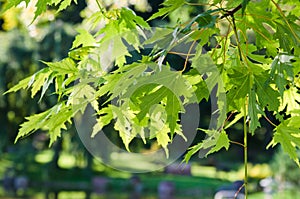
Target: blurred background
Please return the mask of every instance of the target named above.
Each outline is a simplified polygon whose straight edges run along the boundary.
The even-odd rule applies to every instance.
[[[53,7],[31,25],[33,14],[33,7],[25,9],[21,7],[12,9],[5,13],[0,20],[0,146],[0,198],[112,198],[155,199],[214,198],[217,192],[223,190],[237,190],[243,182],[243,148],[237,145],[231,145],[229,150],[211,155],[207,158],[200,158],[196,155],[191,160],[189,164],[180,164],[181,159],[165,168],[149,173],[133,174],[116,170],[103,164],[88,153],[78,137],[75,127],[71,126],[51,148],[48,147],[49,139],[45,132],[37,132],[14,144],[19,126],[28,115],[42,111],[54,105],[57,98],[51,94],[51,87],[46,98],[39,102],[38,96],[32,99],[29,92],[23,90],[17,93],[1,95],[7,90],[24,78],[45,66],[38,60],[49,61],[57,61],[67,56],[76,32],[84,16],[88,15],[89,10],[96,8],[93,0],[79,0],[77,5],[69,6],[66,11],[56,15]],[[272,126],[262,119],[262,126],[254,136],[249,136],[249,156],[250,198],[300,198],[300,192],[296,189],[300,184],[300,172],[296,164],[283,154],[280,148],[265,150],[272,137]],[[149,18],[152,14],[157,11],[162,0],[135,0],[115,2],[107,0],[102,2],[109,8],[128,6],[145,19]],[[202,11],[202,6],[191,8],[183,7],[164,19],[160,18],[150,22],[152,26],[171,26],[175,24],[180,16],[185,21]],[[201,118],[198,126],[204,128],[209,125],[210,115],[210,102],[203,101],[200,105]],[[242,123],[230,127],[229,138],[238,142],[243,142]],[[146,147],[137,141],[133,148],[138,151],[154,147],[155,143]],[[193,142],[197,143],[203,139],[205,135],[199,133]],[[128,167],[135,169],[137,163],[128,160]],[[115,143],[120,143],[120,139],[116,136],[110,136]],[[175,61],[181,58],[170,56]]]

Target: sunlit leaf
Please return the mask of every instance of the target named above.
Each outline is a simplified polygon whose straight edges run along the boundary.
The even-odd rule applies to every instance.
[[[87,30],[83,29],[78,29],[79,35],[76,36],[74,41],[73,42],[72,49],[77,47],[81,45],[82,45],[82,47],[92,46],[95,45],[96,42],[94,38]]]
[[[290,157],[292,159],[299,165],[299,161],[296,150],[299,149],[300,145],[300,131],[299,127],[291,126],[290,124],[294,119],[295,118],[288,118],[290,119],[284,121],[279,125],[276,127],[274,136],[272,141],[269,146],[274,146],[279,143],[283,148],[283,149]],[[299,122],[299,117],[295,117],[296,121],[297,119]]]
[[[177,9],[183,5],[184,5],[185,1],[183,0],[167,0],[162,4],[164,7],[159,9],[159,11],[152,15],[148,20],[152,20],[159,17],[164,16],[166,16],[171,12]]]

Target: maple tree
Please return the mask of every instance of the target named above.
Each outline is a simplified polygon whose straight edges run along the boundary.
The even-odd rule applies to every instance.
[[[213,0],[209,1],[165,0],[158,12],[154,14],[146,21],[128,8],[107,9],[96,0],[99,9],[85,18],[83,27],[79,29],[68,57],[58,62],[44,62],[45,68],[26,78],[10,89],[6,93],[15,92],[21,89],[30,89],[32,98],[39,93],[42,100],[50,84],[54,84],[58,103],[50,109],[27,117],[18,132],[17,140],[40,129],[49,131],[50,145],[60,137],[61,132],[77,113],[83,113],[90,103],[98,117],[91,136],[95,136],[104,127],[112,122],[127,150],[131,141],[138,135],[146,142],[146,132],[168,153],[168,146],[176,133],[186,139],[180,122],[180,114],[185,113],[185,106],[207,100],[213,96],[217,99],[217,120],[212,128],[202,130],[207,134],[207,138],[189,149],[185,157],[186,162],[199,150],[207,149],[206,155],[216,152],[223,148],[228,149],[231,144],[238,144],[244,147],[245,171],[245,185],[247,189],[247,133],[253,134],[261,126],[260,118],[266,118],[274,127],[274,135],[269,147],[280,144],[285,152],[300,166],[297,151],[300,146],[300,96],[299,92],[300,82],[299,74],[300,70],[300,28],[299,24],[300,2],[296,0],[237,0]],[[151,28],[147,22],[160,17],[165,17],[185,7],[197,7],[198,5],[205,8],[203,12],[184,21],[179,17],[175,26],[171,28]],[[47,6],[53,5],[58,6],[57,12],[61,12],[71,4],[72,0],[38,0],[35,5],[36,9],[33,21],[47,10]],[[244,143],[238,143],[228,138],[228,128],[241,119],[244,121]],[[176,54],[184,57],[185,61],[180,70],[174,70],[165,59],[168,54]],[[5,2],[2,13],[24,1],[27,5],[31,0],[14,0]],[[127,59],[132,51],[140,53],[140,59],[129,63]],[[179,45],[189,45],[188,50],[183,52],[174,50]],[[267,110],[275,116],[276,121],[271,121],[266,114]],[[151,52],[146,53],[141,50],[151,47]],[[105,103],[99,104],[99,100],[105,98]],[[203,46],[209,46],[204,53]],[[117,103],[107,103],[115,99]]]

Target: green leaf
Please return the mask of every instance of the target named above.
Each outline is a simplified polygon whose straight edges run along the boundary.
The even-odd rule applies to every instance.
[[[137,114],[137,118],[140,120],[142,120],[146,115],[149,111],[151,107],[157,104],[163,100],[167,95],[168,89],[165,87],[161,87],[156,91],[151,93],[147,93],[146,95],[141,98],[141,102],[139,105],[141,111]]]
[[[275,80],[276,86],[278,87],[281,97],[283,97],[284,90],[286,89],[286,85],[290,82],[288,81],[293,81],[293,75],[294,77],[293,71],[293,67],[290,62],[290,58],[291,59],[294,57],[292,56],[281,54],[281,55],[276,56],[271,66],[270,77]]]
[[[125,96],[123,97],[129,96],[127,97],[132,96],[133,92],[138,88],[144,85],[151,84],[151,85],[155,84],[160,85],[165,87],[175,94],[179,100],[182,96],[183,98],[183,103],[187,103],[187,102],[191,103],[197,101],[196,97],[193,94],[193,90],[191,85],[189,85],[188,81],[184,79],[182,75],[176,71],[172,71],[169,67],[166,66],[162,67],[162,70],[159,70],[158,65],[155,63],[149,63],[145,66],[148,66],[151,71],[145,74],[136,80],[136,83],[128,88]]]
[[[78,70],[75,63],[72,59],[68,58],[66,58],[58,62],[42,62],[45,64],[48,66],[49,66],[50,70],[51,70],[58,73],[59,75],[63,75],[68,74],[68,75],[75,74],[79,71]]]
[[[299,105],[300,99],[300,94],[298,93],[299,91],[296,87],[292,87],[284,91],[282,100],[281,101],[280,108],[279,106],[279,111],[283,111],[286,107],[286,113],[294,115],[293,112],[300,109],[300,103]]]
[[[234,8],[240,5],[244,0],[227,0],[226,5],[227,9]]]
[[[217,67],[210,56],[210,55],[206,54],[202,54],[200,49],[203,47],[199,45],[197,47],[197,52],[195,56],[192,60],[192,64],[191,67],[196,69],[199,73],[200,75],[205,76],[206,76],[205,81],[206,86],[210,94],[215,93],[215,96],[217,100],[218,110],[217,109],[218,119],[217,124],[218,128],[222,126],[226,118],[226,99],[225,86],[223,82],[223,79]]]
[[[94,46],[96,42],[94,38],[87,30],[83,29],[78,29],[79,34],[76,36],[71,49],[73,49],[80,46],[81,44],[83,48],[84,47]]]
[[[58,11],[57,9],[57,13],[65,9],[69,6],[71,5],[72,1],[72,0],[63,0],[60,5]],[[77,0],[73,0],[74,1],[77,5]]]
[[[110,106],[103,108],[97,113],[99,116],[97,120],[96,119],[97,123],[94,125],[93,130],[91,136],[92,138],[95,137],[96,134],[103,129],[103,127],[109,124],[113,118],[113,113],[110,107]]]
[[[10,1],[5,1],[5,3],[1,9],[0,15],[2,15],[4,12],[13,7],[15,7],[22,3],[24,1],[26,4],[27,7],[28,5],[30,1],[31,0],[8,0]]]
[[[168,134],[169,128],[165,125],[164,124],[163,128],[162,128],[156,133],[156,137],[158,145],[162,146],[165,151],[167,158],[169,157],[169,152],[167,147],[170,141],[171,141],[169,136]]]
[[[185,1],[183,0],[167,0],[163,3],[161,4],[165,7],[159,9],[159,11],[153,14],[148,20],[149,21],[154,19],[158,17],[170,15],[169,14],[172,12],[185,4]]]
[[[220,132],[216,130],[212,129],[204,130],[206,129],[200,129],[202,130],[207,134],[207,138],[205,139],[200,143],[190,148],[185,157],[185,161],[188,161],[191,157],[194,154],[198,151],[202,149],[204,149],[207,151],[205,155],[206,156],[210,154],[214,153],[224,148],[225,148],[227,151],[230,145],[230,141],[225,131],[223,130]]]
[[[244,102],[248,93],[250,90],[252,86],[251,76],[245,68],[241,68],[239,71],[235,70],[232,71],[235,72],[228,75],[230,79],[230,85],[232,86],[229,90],[227,96],[227,101],[229,108],[229,110],[240,110],[240,108]]]
[[[213,16],[208,12],[204,12],[206,13],[202,13],[197,16],[195,20],[198,24],[198,25],[199,30],[201,28],[212,28],[214,27],[216,22],[217,16]]]
[[[149,38],[146,38],[148,39],[144,41],[143,45],[152,44],[154,44],[161,48],[165,48],[171,41],[173,38],[172,34],[174,31],[173,29],[169,28],[164,28],[156,27],[152,32]]]
[[[252,88],[249,94],[248,107],[248,115],[250,118],[249,131],[253,134],[256,129],[261,126],[259,120],[260,116],[265,114],[257,102],[256,98],[256,94],[254,90]]]
[[[45,85],[46,87],[47,85],[47,80],[50,75],[53,72],[51,71],[47,68],[46,68],[44,69],[43,69],[34,75],[34,81],[32,85],[31,94],[32,92],[31,97],[33,98],[36,94],[41,88],[41,87]],[[41,96],[42,98],[42,95]]]
[[[31,115],[33,116],[25,117],[25,118],[27,121],[21,124],[20,127],[21,127],[18,132],[18,134],[15,140],[15,142],[19,141],[17,140],[32,133],[39,129],[42,129],[45,125],[46,121],[49,116],[49,114],[51,110],[47,110],[47,111],[37,114]]]
[[[264,107],[268,107],[268,110],[273,111],[277,111],[279,107],[280,104],[279,99],[280,95],[279,92],[274,90],[267,82],[268,82],[267,79],[268,77],[263,76],[260,75],[255,77],[254,79],[257,90],[256,93],[258,97],[258,100],[261,106]]]
[[[242,5],[242,15],[244,15],[245,10],[247,6],[250,1],[251,0],[243,0]]]
[[[16,85],[11,88],[2,95],[4,95],[12,92],[16,92],[20,90],[20,89],[24,89],[28,88],[32,78],[32,76],[30,76],[22,80]]]
[[[290,16],[289,18],[283,17],[278,17],[275,21],[275,22],[277,26],[276,33],[274,34],[275,38],[276,38],[279,40],[280,46],[284,51],[289,53],[294,47],[294,50],[299,52],[300,43],[299,45],[300,39],[300,30],[299,25],[295,24],[294,20],[300,18],[298,17],[293,18],[295,17]]]
[[[207,154],[205,155],[208,155],[216,152],[222,149],[222,148],[226,148],[224,149],[228,150],[230,145],[230,141],[228,137],[228,136],[225,131],[221,131],[217,137],[216,137],[214,141],[215,141],[215,146],[209,150]]]
[[[148,126],[150,136],[148,137],[151,139],[156,138],[158,145],[162,146],[164,149],[167,157],[169,156],[169,152],[167,146],[171,141],[169,134],[170,130],[170,129],[166,123],[166,120],[167,116],[165,110],[165,109],[162,104],[158,104],[154,106],[153,106],[150,113],[150,122]]]
[[[188,162],[194,154],[198,152],[203,146],[203,143],[201,142],[196,145],[191,147],[190,147],[188,151],[184,157],[184,158],[183,162],[184,160],[187,164]]]
[[[201,75],[199,74],[197,70],[193,69],[191,69],[188,73],[184,75],[186,77],[184,77],[193,87],[194,92],[196,95],[199,103],[202,99],[205,99],[207,102],[210,94],[208,90],[207,86]]]
[[[126,26],[127,24],[120,25],[118,21],[112,21],[108,24],[97,33],[100,34],[104,34],[103,38],[100,41],[100,48],[99,46],[100,55],[103,54],[107,56],[109,56],[110,61],[116,61],[116,65],[121,66],[123,66],[126,61],[125,56],[130,56],[127,47],[122,41],[122,36],[124,36],[125,32],[132,31],[134,32],[134,30],[129,30]],[[107,52],[109,48],[110,55],[107,55]]]
[[[178,115],[181,111],[181,103],[176,96],[172,91],[168,90],[167,93],[167,101],[166,105],[167,119],[168,124],[169,122],[169,126],[172,136],[175,132],[175,130],[177,123],[177,122],[179,119],[179,115]]]
[[[48,129],[50,137],[50,141],[49,146],[51,146],[57,139],[57,138],[61,136],[61,129],[67,129],[66,126],[66,122],[72,123],[71,122],[71,118],[75,115],[76,111],[73,109],[64,105],[65,104],[61,104],[62,107],[59,106],[52,108],[51,116],[47,121],[44,126]],[[57,114],[59,112],[62,114]]]
[[[299,150],[300,146],[300,131],[299,126],[297,127],[290,125],[295,120],[299,121],[299,116],[297,117],[293,117],[288,119],[284,121],[276,127],[274,136],[272,141],[269,145],[268,147],[271,146],[273,147],[279,143],[283,148],[283,149],[290,157],[292,159],[300,166],[299,161],[297,154],[297,147]]]
[[[48,80],[48,79],[52,72],[47,68],[45,68],[37,72],[31,76],[26,78],[22,80],[16,85],[4,93],[5,94],[12,92],[15,92],[21,89],[25,89],[31,87],[32,87],[31,92],[32,93],[31,96],[33,98],[39,90],[43,87],[43,91],[41,97],[42,98],[45,92],[45,90],[49,85],[51,82],[51,80]]]
[[[41,95],[39,101],[40,103],[42,99],[48,89],[51,83],[52,85],[54,77],[55,76],[51,76],[47,78],[43,85]]]
[[[125,103],[120,107],[113,106],[111,106],[114,117],[116,121],[114,127],[119,133],[119,135],[121,138],[126,148],[126,150],[130,151],[129,146],[130,143],[138,133],[134,128],[135,126],[132,125],[131,120],[134,117],[132,111],[129,110],[127,105],[129,104]]]
[[[50,137],[50,141],[49,145],[51,146],[57,139],[61,134],[61,129],[66,129],[66,127],[65,123],[67,122],[71,123],[71,117],[73,117],[77,112],[76,110],[72,109],[64,104],[65,103],[59,103],[50,109],[44,112],[27,117],[26,118],[27,121],[21,124],[21,127],[15,140],[15,142],[22,137],[26,136],[40,129],[41,130],[47,130],[49,133]]]
[[[77,83],[73,88],[68,98],[67,105],[78,105],[82,104],[81,111],[82,112],[84,112],[85,108],[86,108],[87,102],[90,103],[94,110],[98,112],[99,110],[99,106],[95,96],[96,92],[96,91],[93,87],[86,83]]]
[[[169,125],[170,131],[172,135],[175,133],[175,129],[177,125],[177,122],[179,117],[179,113],[182,112],[182,107],[181,102],[174,93],[167,88],[163,86],[160,86],[154,85],[154,88],[158,88],[157,90],[153,91],[153,89],[148,90],[151,92],[146,92],[142,93],[142,97],[140,94],[140,90],[146,91],[146,89],[151,88],[153,88],[153,84],[151,85],[147,85],[138,90],[132,95],[131,99],[135,104],[135,105],[139,107],[140,112],[137,115],[137,119],[138,117],[139,121],[143,120],[148,113],[149,113],[151,109],[160,103],[166,98],[166,102],[165,109],[167,116],[166,121]]]
[[[235,18],[238,23],[236,23],[237,29],[243,32],[243,35],[246,35],[249,28],[255,35],[255,43],[258,49],[266,49],[268,55],[275,57],[277,54],[277,49],[279,46],[279,41],[274,39],[274,34],[276,27],[274,21],[278,16],[276,12],[272,12],[277,9],[268,1],[250,1],[244,0],[240,3],[244,4],[248,4],[244,15],[235,15]],[[245,37],[240,37],[243,38]]]
[[[121,15],[120,19],[126,23],[128,28],[132,29],[136,29],[137,25],[138,26],[145,28],[150,28],[149,24],[141,17],[136,15],[133,10],[132,10],[128,8],[122,8],[120,14]]]
[[[47,5],[51,5],[50,4],[52,0],[38,0],[35,6],[36,6],[35,16],[34,17],[33,21],[39,16],[43,13],[46,12],[47,8]]]
[[[114,78],[117,81],[115,85],[114,83],[113,89],[111,90],[112,94],[111,99],[112,99],[127,92],[128,89],[136,83],[138,77],[142,76],[146,69],[147,69],[147,65],[143,63],[134,63],[130,65],[129,66],[128,64],[126,68],[121,68],[123,69],[119,72],[123,72],[121,74]]]

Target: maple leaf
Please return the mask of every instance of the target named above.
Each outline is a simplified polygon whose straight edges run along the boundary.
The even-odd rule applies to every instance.
[[[81,47],[93,46],[96,42],[94,38],[87,30],[83,29],[78,29],[79,35],[76,36],[71,49],[73,49],[81,45],[83,46]]]
[[[17,142],[20,138],[25,136],[36,131],[37,130],[43,128],[45,125],[46,120],[49,116],[49,114],[51,111],[52,110],[47,110],[47,111],[37,114],[32,115],[28,117],[25,117],[26,120],[28,120],[20,125],[21,128],[19,129],[17,137],[15,138],[15,142]]]
[[[228,150],[230,145],[230,141],[228,137],[228,136],[225,131],[222,131],[218,134],[217,135],[214,140],[214,146],[208,151],[206,155],[208,155],[216,152],[222,149],[222,148],[226,148],[224,149]]]
[[[43,69],[31,77],[34,79],[33,82],[31,92],[32,92],[31,97],[33,98],[36,94],[41,88],[42,86],[47,84],[46,79],[48,79],[49,75],[53,72],[51,71],[47,68],[46,68],[44,69]]]
[[[65,9],[69,6],[71,5],[72,1],[74,1],[77,5],[77,0],[64,0],[60,3],[59,10],[58,8],[57,13]]]
[[[258,100],[262,108],[263,107],[268,107],[268,110],[273,111],[274,111],[278,110],[280,103],[279,99],[280,95],[278,91],[274,90],[268,83],[267,85],[268,78],[267,76],[257,75],[256,74],[254,80],[256,88],[256,93],[258,97]]]
[[[22,3],[23,2],[27,3],[26,4],[27,7],[28,5],[30,1],[31,0],[8,0],[10,1],[5,1],[5,3],[1,9],[0,15],[2,15],[4,12],[13,7],[15,7]]]
[[[172,12],[177,9],[183,5],[184,5],[185,1],[183,0],[167,0],[162,3],[162,4],[164,7],[159,9],[159,11],[152,15],[148,20],[149,21],[154,19],[158,17],[164,16],[164,17],[168,15]]]
[[[51,5],[49,4],[53,1],[51,0],[38,0],[35,6],[36,8],[35,15],[33,21],[39,16],[43,13],[46,12],[47,8],[47,5]]]
[[[274,79],[275,82],[277,87],[278,87],[281,97],[283,97],[283,94],[287,84],[290,82],[288,81],[293,81],[293,75],[294,77],[293,71],[293,67],[290,62],[290,59],[294,58],[291,56],[285,55],[283,54],[281,55],[276,56],[271,66],[270,77],[270,78]]]
[[[300,166],[300,165],[297,153],[297,148],[300,148],[300,130],[299,121],[300,117],[298,115],[297,117],[293,117],[288,119],[284,121],[275,128],[275,133],[273,139],[269,145],[268,146],[268,147],[272,146],[273,147],[279,143],[280,143],[283,149],[290,157],[292,159]],[[296,120],[297,125],[295,126],[290,124],[295,124],[294,120]]]
[[[240,110],[240,107],[243,107],[243,103],[244,103],[247,96],[247,95],[252,87],[251,74],[247,71],[242,69],[238,71],[233,69],[233,73],[227,75],[230,79],[231,87],[228,91],[227,97],[228,109],[229,110]]]
[[[260,116],[265,114],[262,109],[257,102],[256,95],[256,94],[252,88],[249,94],[248,109],[248,114],[250,119],[249,126],[249,131],[253,134],[256,129],[261,126],[259,120]]]
[[[78,70],[74,61],[70,58],[66,58],[62,60],[57,62],[42,62],[45,64],[53,71],[59,73],[60,75],[67,74],[73,74],[78,72]]]
[[[126,150],[130,151],[129,146],[130,143],[139,132],[135,129],[136,127],[140,128],[131,122],[134,117],[134,115],[132,111],[127,107],[129,107],[127,103],[123,103],[122,105],[118,107],[113,105],[111,107],[115,121],[114,128],[119,132],[119,136],[120,136],[125,146]]]
[[[93,128],[93,130],[91,134],[91,137],[95,137],[97,133],[103,129],[103,127],[109,124],[113,118],[113,113],[110,106],[103,108],[97,112],[97,116],[98,114],[99,116],[96,121],[97,121]]]
[[[281,100],[281,104],[279,108],[279,111],[283,111],[286,107],[286,113],[289,114],[294,115],[294,111],[300,109],[300,103],[299,105],[300,99],[300,94],[298,93],[298,89],[294,87],[292,87],[284,91],[283,96],[283,98]]]
[[[22,89],[25,89],[29,87],[32,83],[31,84],[32,78],[32,76],[29,76],[29,77],[22,79],[24,80],[19,81],[19,83],[15,85],[4,93],[3,95],[13,92],[16,92]]]
[[[230,143],[228,136],[224,130],[223,130],[220,132],[216,131],[218,130],[210,129],[206,130],[204,129],[200,129],[203,131],[209,136],[201,142],[194,146],[190,148],[184,158],[184,161],[188,162],[192,155],[202,149],[206,151],[205,156],[209,156],[208,155],[216,152],[224,148],[227,150],[229,149]]]

